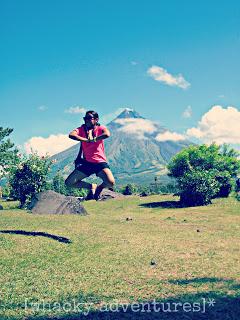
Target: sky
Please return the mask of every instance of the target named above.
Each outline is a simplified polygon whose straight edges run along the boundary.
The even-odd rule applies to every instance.
[[[165,136],[158,135],[159,141],[187,138],[206,143],[213,141],[220,143],[228,142],[240,150],[240,2],[236,0],[210,1],[170,0],[114,1],[50,0],[32,1],[28,0],[16,1],[0,0],[1,5],[0,18],[1,47],[0,52],[0,126],[14,128],[10,139],[27,152],[33,148],[53,154],[61,151],[74,143],[67,136],[71,130],[81,125],[84,111],[91,109],[97,110],[100,116],[100,122],[106,123],[114,118],[124,108],[134,109],[147,119],[165,126],[168,130]]]

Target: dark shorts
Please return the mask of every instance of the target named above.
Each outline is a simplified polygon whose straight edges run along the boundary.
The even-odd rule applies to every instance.
[[[76,169],[79,171],[80,171],[86,175],[89,176],[93,174],[95,174],[97,175],[102,169],[107,168],[111,169],[110,168],[107,162],[103,162],[97,163],[87,162],[86,159],[83,163],[78,165]]]

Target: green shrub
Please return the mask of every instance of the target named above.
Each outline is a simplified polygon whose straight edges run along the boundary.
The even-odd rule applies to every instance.
[[[238,191],[236,195],[236,198],[239,202],[240,200],[240,191]]]
[[[10,192],[11,192],[9,184],[8,183],[2,187],[2,196],[6,198],[10,196]]]
[[[71,188],[67,187],[67,195],[77,197],[86,197],[89,191],[89,190],[82,188],[81,189],[75,188]]]
[[[131,195],[137,192],[138,189],[136,185],[134,184],[127,184],[123,191],[123,194],[126,195]]]
[[[216,181],[214,172],[206,171],[192,171],[191,173],[187,173],[178,180],[180,190],[179,194],[181,203],[185,206],[195,206],[206,205],[210,203],[212,198],[219,192],[220,188],[220,184]]]
[[[240,169],[240,160],[237,159],[238,154],[235,150],[230,148],[226,144],[221,147],[214,144],[208,146],[204,144],[199,146],[191,146],[183,150],[173,157],[168,166],[169,176],[176,178],[178,184],[181,201],[186,205],[201,205],[210,203],[212,198],[217,197],[226,197],[230,194],[233,185],[233,181]]]
[[[65,184],[65,180],[60,172],[58,172],[54,177],[52,183],[52,190],[54,190],[54,191],[62,194],[67,195],[67,188]]]
[[[48,157],[39,157],[36,153],[28,155],[30,157],[23,157],[22,161],[17,167],[13,167],[10,173],[9,178],[9,182],[11,189],[11,196],[20,201],[21,207],[28,205],[34,195],[39,192],[45,190],[47,183],[47,175],[50,170],[51,162]]]
[[[217,192],[216,197],[228,197],[231,192],[231,191],[233,187],[233,180],[231,177],[230,173],[228,171],[224,171],[222,172],[218,172],[216,175],[216,180],[219,182],[220,186],[218,193]]]

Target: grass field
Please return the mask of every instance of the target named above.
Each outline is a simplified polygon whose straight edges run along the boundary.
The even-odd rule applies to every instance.
[[[1,203],[5,209],[0,212],[0,252],[1,256],[0,267],[0,304],[1,308],[0,319],[136,319],[240,319],[240,256],[239,252],[240,238],[240,203],[233,198],[214,200],[212,205],[202,207],[178,208],[176,204],[177,197],[167,196],[151,196],[143,198],[129,197],[123,200],[112,200],[98,203],[91,201],[84,204],[89,216],[70,216],[34,215],[22,210],[14,209],[14,203]],[[133,219],[127,221],[127,216]]]

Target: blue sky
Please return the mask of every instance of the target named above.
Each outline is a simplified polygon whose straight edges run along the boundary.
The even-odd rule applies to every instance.
[[[71,108],[97,109],[100,115],[108,115],[123,107],[133,108],[150,120],[159,122],[175,133],[185,134],[188,129],[195,128],[199,132],[191,131],[192,138],[209,136],[209,132],[226,131],[224,126],[235,126],[233,137],[228,142],[234,143],[238,146],[240,142],[236,134],[240,129],[237,119],[240,119],[240,1],[234,1],[108,1],[43,1],[6,1],[1,1],[0,26],[1,43],[0,58],[0,94],[1,126],[15,128],[11,139],[17,144],[23,144],[34,136],[48,139],[50,135],[66,134],[81,123],[82,114],[65,112]],[[222,126],[217,128],[210,127],[208,119],[221,119]],[[184,89],[183,81],[188,84]],[[215,105],[221,106],[214,109]]]

